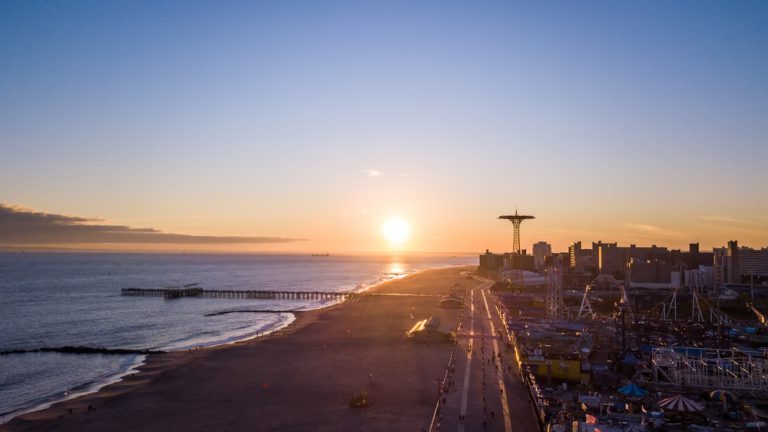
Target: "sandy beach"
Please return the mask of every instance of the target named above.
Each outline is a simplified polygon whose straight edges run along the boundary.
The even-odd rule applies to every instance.
[[[438,381],[444,375],[453,344],[419,344],[406,339],[403,334],[419,319],[437,315],[445,327],[455,327],[461,310],[440,308],[437,296],[447,294],[454,283],[475,286],[480,284],[461,275],[474,267],[455,267],[422,272],[376,286],[366,295],[329,308],[301,313],[292,325],[274,335],[226,346],[151,356],[136,374],[95,393],[59,403],[47,409],[23,415],[0,427],[0,431],[28,431],[51,430],[71,431],[262,430],[421,430],[428,427],[437,398]],[[371,404],[366,408],[350,408],[349,402],[353,394],[368,391]]]

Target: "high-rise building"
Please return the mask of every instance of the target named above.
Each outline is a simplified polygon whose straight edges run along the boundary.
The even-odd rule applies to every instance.
[[[714,248],[713,251],[713,284],[717,287],[724,286],[727,282],[727,269],[728,265],[727,254],[726,248]]]
[[[545,265],[545,261],[547,257],[551,256],[552,252],[551,249],[551,245],[543,241],[539,241],[533,245],[534,265],[536,269],[542,269]]]
[[[689,287],[698,289],[703,293],[708,293],[713,284],[713,266],[700,266],[696,269],[686,270],[684,273],[684,285]]]
[[[592,256],[596,258],[598,272],[601,273],[610,274],[624,269],[626,262],[625,254],[617,247],[617,243],[604,243],[601,241],[596,242],[598,243],[592,242]]]
[[[577,263],[579,256],[581,252],[581,241],[573,242],[569,247],[569,259],[570,266],[573,270],[577,267]]]
[[[658,260],[645,260],[632,258],[630,265],[630,288],[635,288],[639,287],[648,288],[661,288],[673,286],[671,266],[666,262]],[[679,285],[680,281],[675,282]]]
[[[590,270],[604,274],[624,274],[631,260],[640,261],[657,261],[671,264],[671,252],[665,247],[659,247],[655,245],[648,247],[639,247],[633,244],[627,247],[620,246],[616,243],[607,243],[600,241],[592,243],[591,249],[581,249],[581,242],[574,242],[569,248],[570,268],[580,270]]]
[[[572,243],[569,247],[569,260],[571,269],[581,271],[594,266],[592,251],[591,249],[582,249],[582,245],[581,241]]]
[[[721,286],[727,284],[738,284],[742,285],[753,284],[761,284],[768,281],[768,248],[755,249],[747,247],[739,247],[737,241],[729,241],[726,247],[714,250],[714,272],[715,284]]]

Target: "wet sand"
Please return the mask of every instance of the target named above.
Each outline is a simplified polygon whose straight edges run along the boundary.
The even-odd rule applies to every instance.
[[[0,431],[40,431],[45,430],[78,431],[255,430],[332,431],[420,430],[428,427],[437,398],[438,381],[444,375],[453,344],[419,344],[406,339],[404,333],[419,319],[437,315],[445,327],[455,327],[461,311],[438,307],[439,295],[447,294],[453,284],[480,285],[459,274],[475,267],[455,267],[450,269],[430,270],[379,285],[368,292],[375,294],[418,294],[414,295],[377,295],[363,296],[329,308],[301,313],[291,326],[272,336],[220,347],[150,356],[136,375],[91,394],[59,403],[45,410],[23,415],[0,427]],[[371,404],[366,408],[350,408],[349,402],[353,394],[368,391]]]

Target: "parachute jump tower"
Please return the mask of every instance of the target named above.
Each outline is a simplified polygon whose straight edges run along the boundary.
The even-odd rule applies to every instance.
[[[520,226],[523,221],[529,219],[534,219],[534,216],[523,215],[519,215],[516,208],[514,215],[503,215],[498,217],[498,219],[504,219],[508,220],[513,223],[514,229],[513,254],[521,254],[520,235]],[[523,288],[525,285],[524,280],[524,276],[523,271],[521,266],[518,271],[520,282],[520,284]]]
[[[514,215],[503,215],[498,217],[498,219],[505,219],[510,221],[513,223],[514,229],[513,252],[518,254],[521,253],[520,238],[520,227],[521,223],[525,220],[531,219],[535,219],[535,216],[523,215],[518,215],[517,208]]]

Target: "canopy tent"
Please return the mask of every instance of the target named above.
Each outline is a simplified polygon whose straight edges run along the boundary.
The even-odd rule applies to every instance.
[[[406,333],[407,337],[413,340],[421,342],[446,342],[452,340],[453,334],[448,331],[441,330],[438,317],[433,316],[418,322]]]
[[[634,383],[631,383],[617,389],[619,393],[625,396],[631,397],[635,397],[639,398],[644,396],[648,394],[648,391],[640,387]]]
[[[638,359],[637,358],[632,352],[627,352],[624,356],[621,361],[623,364],[634,365],[638,363]]]
[[[711,392],[710,391],[709,396],[712,401],[720,401],[730,403],[736,402],[737,398],[735,394],[729,391],[725,390],[715,390]]]
[[[657,404],[663,409],[684,412],[695,412],[705,410],[704,406],[681,395],[677,395],[660,400]]]

